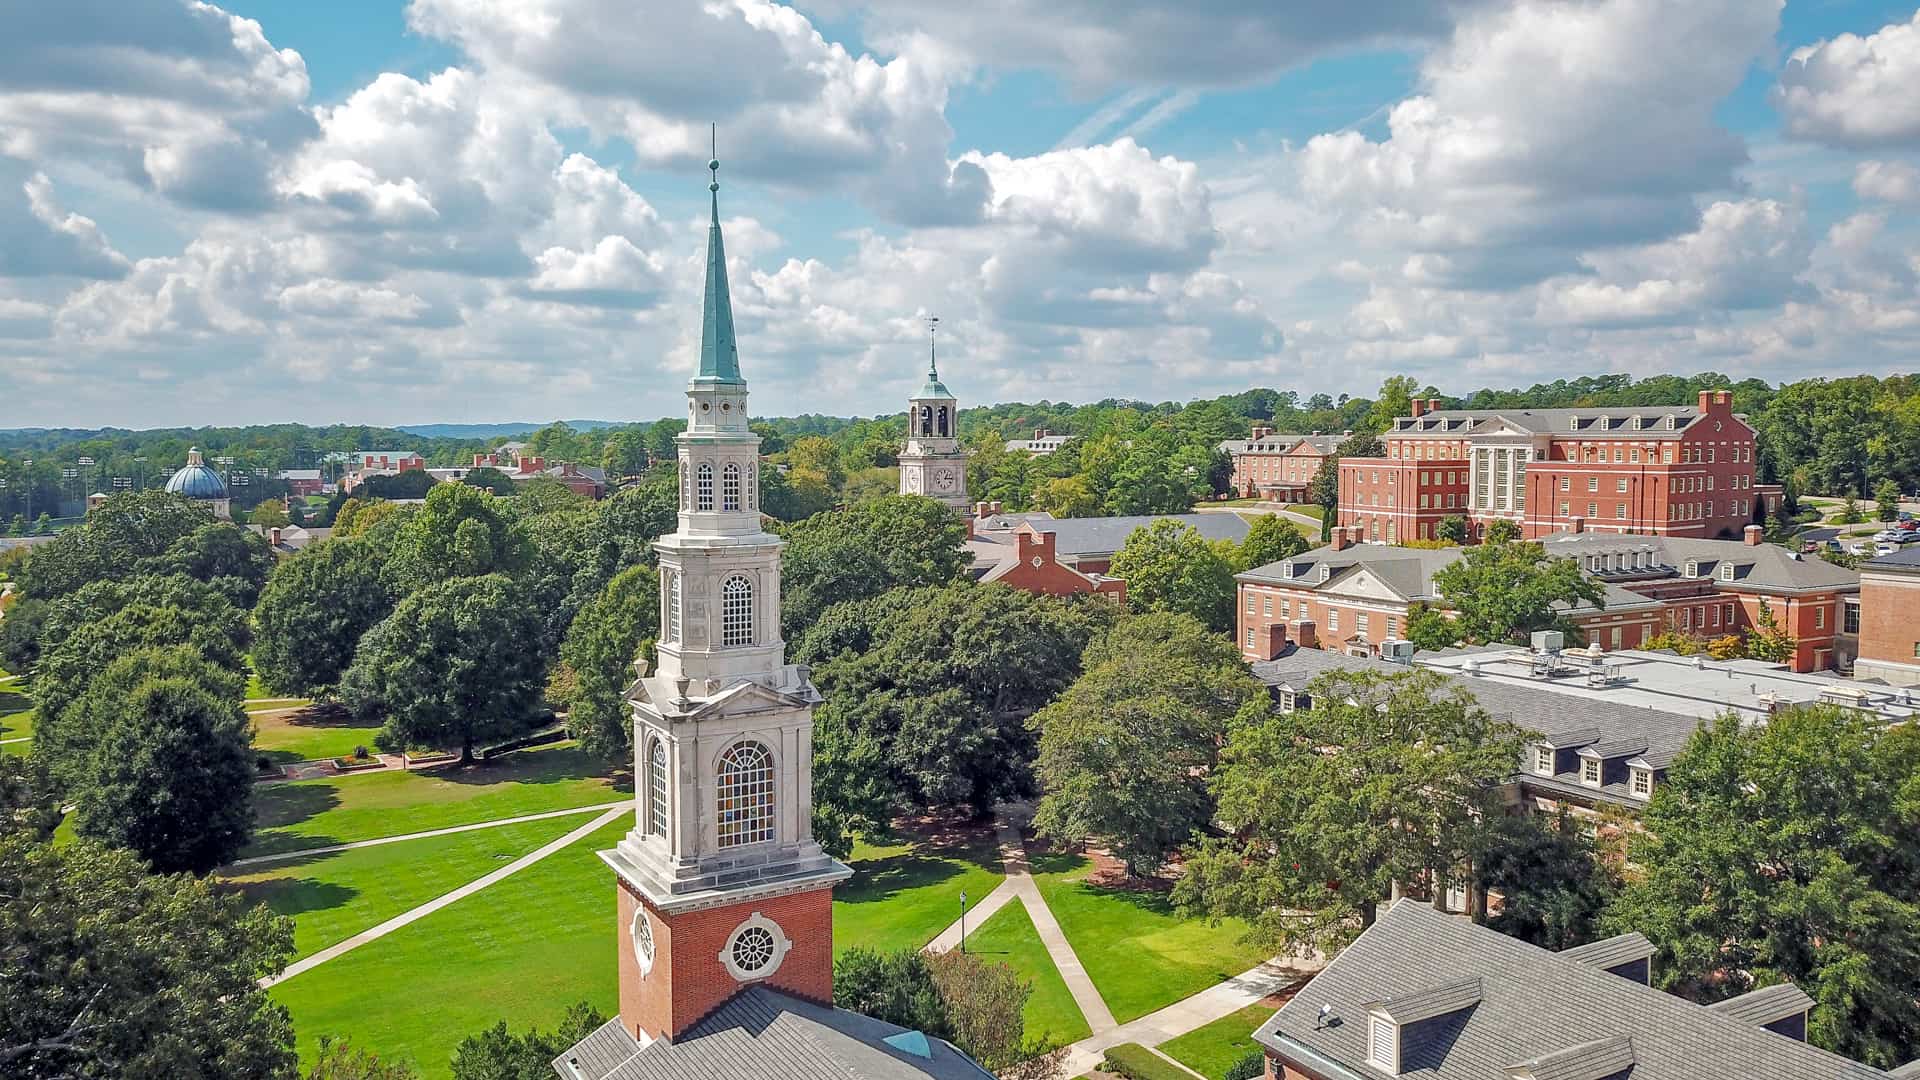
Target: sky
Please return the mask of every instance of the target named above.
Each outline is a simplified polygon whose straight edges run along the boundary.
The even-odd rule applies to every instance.
[[[1398,373],[1453,394],[1603,372],[1717,372],[1770,380],[1920,370],[1920,14],[1912,0],[1350,0],[1336,5],[1237,0],[827,0],[790,6],[755,0],[249,0],[68,0],[16,7],[0,45],[0,427],[634,420],[675,415],[697,359],[710,155],[715,152],[742,364],[758,415],[897,412],[925,369],[925,317],[939,315],[943,380],[964,401],[1189,400],[1258,386],[1364,396]]]

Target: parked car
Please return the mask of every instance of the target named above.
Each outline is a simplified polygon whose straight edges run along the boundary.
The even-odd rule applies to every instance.
[[[1874,544],[1873,548],[1873,552],[1876,556],[1893,554],[1899,550],[1900,546],[1896,543],[1888,541],[1881,541]]]
[[[1901,537],[1901,532],[1893,529],[1884,529],[1874,534],[1872,539],[1881,542],[1893,542],[1898,541]]]

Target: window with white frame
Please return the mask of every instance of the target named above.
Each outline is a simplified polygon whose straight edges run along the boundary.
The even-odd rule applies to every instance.
[[[1616,493],[1626,493],[1629,488],[1628,478],[1622,477],[1616,479]]]
[[[728,749],[721,759],[718,771],[716,817],[718,846],[724,848],[772,840],[774,836],[774,772],[772,754],[763,744],[746,740]]]
[[[743,574],[727,578],[722,587],[722,645],[729,647],[749,645],[753,643],[753,585]]]
[[[1255,629],[1250,625],[1245,629],[1244,639],[1245,637],[1244,647],[1249,650],[1253,649],[1255,641]]]
[[[648,831],[654,835],[666,836],[668,823],[668,759],[664,741],[656,737],[651,741],[648,753],[647,776],[648,808]]]
[[[1815,623],[1814,624],[1816,629],[1825,629],[1826,625],[1826,610],[1824,606],[1814,608]]]
[[[1369,629],[1370,615],[1366,612],[1357,612],[1355,616],[1356,631],[1362,634],[1368,633]]]
[[[1631,771],[1630,784],[1631,793],[1635,796],[1641,798],[1649,798],[1651,794],[1652,782],[1652,775],[1650,770],[1636,768]]]
[[[1535,772],[1544,776],[1553,776],[1556,770],[1555,751],[1550,747],[1538,745],[1535,749]]]
[[[740,509],[741,482],[739,466],[735,463],[727,463],[722,470],[721,501],[722,510],[735,511]]]
[[[674,643],[681,642],[681,574],[677,571],[669,571],[667,575],[667,587],[664,592],[666,611],[664,622],[667,628],[667,640]]]
[[[1329,607],[1327,611],[1327,629],[1331,632],[1339,631],[1339,610]]]
[[[1582,758],[1582,770],[1581,775],[1582,783],[1587,786],[1600,786],[1602,764],[1599,758]]]
[[[703,462],[697,467],[697,493],[696,508],[700,511],[712,511],[714,507],[714,471],[711,463]]]
[[[1720,566],[1720,571],[1719,576],[1721,580],[1730,581],[1734,580],[1735,568],[1734,563],[1726,562]]]
[[[1373,1015],[1369,1018],[1368,1061],[1373,1064],[1394,1074],[1399,1073],[1399,1038],[1398,1025],[1381,1016]]]
[[[1590,476],[1588,479],[1588,490],[1591,492],[1599,492],[1599,478],[1596,476]]]

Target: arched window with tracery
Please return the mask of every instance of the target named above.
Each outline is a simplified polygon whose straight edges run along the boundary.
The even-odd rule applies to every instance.
[[[697,510],[702,511],[711,511],[714,507],[714,477],[712,463],[702,461],[697,470]]]
[[[724,848],[774,840],[774,767],[771,752],[759,742],[747,741],[736,744],[723,754],[718,768],[716,818],[719,847]]]
[[[725,580],[721,592],[722,614],[722,645],[731,647],[753,644],[753,585],[745,576],[735,575]]]
[[[740,510],[741,486],[741,478],[739,466],[735,463],[727,463],[722,470],[722,509],[728,511],[736,511]]]
[[[678,571],[669,571],[667,575],[666,588],[662,591],[665,610],[663,624],[666,628],[666,641],[678,644],[681,640],[681,577]]]
[[[948,410],[946,406],[940,406],[937,413],[937,434],[942,437],[946,437],[949,433],[948,414]]]
[[[664,741],[656,737],[651,742],[648,754],[647,771],[648,813],[648,830],[652,835],[667,835],[668,812],[667,807],[668,793],[667,754]]]

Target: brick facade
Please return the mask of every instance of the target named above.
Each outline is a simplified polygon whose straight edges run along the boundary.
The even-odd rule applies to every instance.
[[[1233,467],[1230,483],[1232,490],[1244,497],[1264,497],[1281,501],[1306,501],[1308,487],[1324,459],[1344,436],[1328,436],[1316,432],[1306,436],[1277,433],[1263,426],[1254,426],[1248,440],[1223,443],[1221,448],[1230,455]]]
[[[756,913],[777,923],[792,946],[772,976],[759,982],[823,1004],[832,1002],[832,888],[751,900],[726,906],[663,914],[623,881],[617,881],[617,950],[619,969],[619,1014],[626,1028],[648,1038],[675,1037],[747,985],[736,980],[718,958],[734,929]],[[650,971],[642,977],[631,933],[636,907],[646,906],[655,936],[655,957]]]
[[[1914,561],[1908,550],[1894,556],[1869,562],[1862,567],[1858,608],[1858,656],[1855,667],[1856,676],[1880,678],[1896,686],[1920,686],[1920,594],[1920,561]]]
[[[997,582],[1029,592],[1057,596],[1093,593],[1118,602],[1124,602],[1126,593],[1125,581],[1088,572],[1061,563],[1056,556],[1057,534],[1024,524],[1013,533],[1017,551],[1014,557],[988,574],[984,580]],[[1098,560],[1104,569],[1109,560]]]

